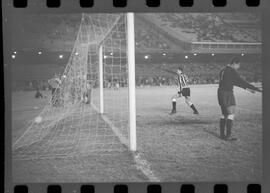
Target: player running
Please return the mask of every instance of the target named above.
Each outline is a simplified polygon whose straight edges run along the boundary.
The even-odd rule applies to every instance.
[[[183,67],[179,67],[177,70],[177,77],[179,88],[179,90],[177,94],[173,96],[172,97],[172,108],[171,115],[176,113],[176,99],[181,97],[181,96],[185,97],[185,101],[188,106],[192,109],[194,114],[199,114],[198,110],[196,109],[194,105],[191,101],[190,95],[191,96],[190,92],[190,88],[188,84],[188,77],[183,72]]]
[[[185,97],[185,101],[188,106],[192,109],[194,114],[199,114],[198,110],[196,109],[194,105],[191,101],[190,95],[191,96],[190,92],[190,88],[188,84],[188,79],[187,75],[184,74],[183,71],[184,70],[183,67],[179,67],[176,72],[165,69],[161,69],[170,73],[176,74],[177,76],[177,82],[179,86],[179,90],[177,94],[173,95],[171,99],[172,101],[172,110],[170,114],[172,115],[176,113],[176,99],[180,98],[181,96]]]
[[[236,103],[233,91],[233,87],[236,86],[240,87],[249,91],[253,93],[256,91],[260,92],[262,91],[258,88],[250,84],[240,77],[236,70],[240,68],[240,62],[238,58],[233,58],[229,64],[224,68],[223,68],[219,74],[219,80],[218,97],[218,101],[221,109],[222,115],[220,119],[220,138],[221,138],[225,140],[233,140],[233,138],[230,138],[233,124]],[[225,129],[226,127],[226,131],[225,133]]]

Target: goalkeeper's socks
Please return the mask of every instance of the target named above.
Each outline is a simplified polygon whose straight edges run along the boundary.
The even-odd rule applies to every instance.
[[[223,140],[225,137],[225,133],[226,119],[224,118],[220,118],[220,123],[219,121],[220,129],[220,136]]]
[[[226,138],[230,138],[231,134],[231,130],[233,125],[233,120],[231,119],[227,119],[226,126]]]
[[[193,104],[189,106],[192,108],[194,114],[199,114],[199,113]]]

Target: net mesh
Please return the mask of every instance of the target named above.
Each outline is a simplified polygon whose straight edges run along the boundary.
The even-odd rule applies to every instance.
[[[122,14],[83,14],[77,36],[74,46],[65,69],[62,75],[49,80],[49,83],[52,87],[52,97],[39,115],[32,121],[24,134],[13,143],[13,159],[25,159],[46,158],[60,156],[72,156],[92,154],[104,154],[119,151],[127,150],[129,134],[128,105],[128,86],[127,81],[128,77],[126,43],[126,17]],[[103,90],[104,94],[104,114],[99,113],[100,101],[99,70],[103,71],[104,86]],[[99,57],[102,57],[103,65],[103,69],[99,69]],[[102,56],[99,55],[99,47],[102,46]]]

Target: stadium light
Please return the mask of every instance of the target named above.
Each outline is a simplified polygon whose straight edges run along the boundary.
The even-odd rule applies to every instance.
[[[14,53],[12,56],[12,59],[15,59],[16,57],[16,55]]]
[[[192,55],[196,56],[198,54],[195,53]]]
[[[188,56],[186,54],[185,59],[188,59]]]
[[[40,51],[37,53],[40,55],[43,53]]]
[[[147,55],[144,56],[145,59],[149,59],[149,56]]]
[[[216,54],[213,53],[210,55],[214,56]]]
[[[62,53],[60,56],[59,54],[59,58],[62,59],[63,57]]]

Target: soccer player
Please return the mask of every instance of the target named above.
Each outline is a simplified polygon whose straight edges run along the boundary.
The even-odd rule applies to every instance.
[[[172,73],[177,75],[178,84],[179,86],[179,90],[177,94],[173,95],[171,99],[172,101],[172,110],[170,114],[172,115],[176,113],[176,99],[180,98],[181,96],[185,97],[185,101],[188,106],[192,109],[194,114],[199,114],[198,110],[196,109],[194,105],[191,101],[190,95],[191,96],[190,92],[190,88],[188,83],[188,79],[187,75],[184,74],[183,71],[184,70],[183,67],[179,67],[177,70],[177,72],[172,71],[162,68],[161,69],[167,72]]]
[[[120,83],[119,82],[115,82],[115,85],[114,90],[119,90],[120,88]]]
[[[84,100],[86,104],[90,104],[91,103],[92,93],[92,85],[90,80],[87,80],[86,87],[86,89],[84,93]]]
[[[45,97],[40,91],[39,87],[36,88],[35,98],[45,98]]]
[[[45,96],[41,93],[40,88],[41,90],[41,85],[37,82],[35,85],[35,91],[36,89],[35,98],[45,98]]]
[[[236,70],[240,69],[240,63],[239,59],[235,57],[236,58],[232,58],[230,63],[224,68],[223,68],[219,74],[219,79],[218,98],[218,102],[220,106],[222,114],[221,118],[220,119],[220,138],[224,139],[225,140],[232,140],[231,135],[231,130],[232,130],[236,104],[234,95],[233,91],[233,87],[236,86],[240,87],[249,91],[253,93],[256,91],[260,92],[262,91],[258,88],[250,84],[240,77]],[[226,132],[225,130],[226,127]]]
[[[190,88],[188,84],[188,78],[183,72],[183,67],[179,67],[177,70],[177,77],[179,88],[179,90],[177,94],[173,96],[172,97],[172,110],[170,114],[175,114],[176,112],[176,99],[181,97],[181,96],[185,97],[185,101],[188,106],[192,109],[194,114],[199,114],[198,110],[196,109],[194,105],[191,101],[190,95],[191,96],[190,92]]]
[[[49,84],[52,88],[52,100],[53,106],[57,106],[55,107],[59,106],[60,102],[60,89],[61,81],[60,77],[55,74],[54,77],[55,78],[50,79],[48,82]]]

